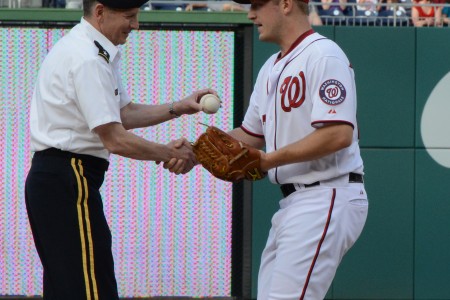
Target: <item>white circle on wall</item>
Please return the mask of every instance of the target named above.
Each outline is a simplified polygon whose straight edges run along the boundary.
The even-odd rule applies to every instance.
[[[443,77],[433,89],[424,107],[421,122],[421,135],[425,147],[430,156],[439,164],[447,168],[450,168],[450,73],[449,73]]]

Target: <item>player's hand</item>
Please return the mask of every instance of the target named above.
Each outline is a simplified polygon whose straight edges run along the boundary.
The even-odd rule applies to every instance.
[[[188,114],[188,115],[196,113],[202,111],[202,106],[199,104],[201,97],[207,94],[213,94],[217,96],[218,96],[217,92],[215,90],[211,89],[203,89],[197,91],[177,102],[175,102],[173,107],[175,112],[180,115],[184,114]]]
[[[182,138],[181,139],[175,140],[169,143],[168,146],[171,145],[170,147],[179,148],[180,148],[184,145],[191,147],[189,142],[186,139]],[[176,164],[178,163],[179,159],[175,158],[171,158],[171,159],[163,163],[164,170],[165,169],[169,169],[169,170],[175,167]],[[162,162],[160,161],[156,161],[154,162],[158,165]]]
[[[172,158],[168,161],[164,162],[163,167],[173,173],[177,174],[185,174],[189,172],[197,163],[195,156],[192,151],[192,147],[190,143],[186,139],[182,138],[183,139],[176,140],[169,143],[168,145],[171,149],[172,155],[171,153]]]
[[[177,164],[181,164],[184,162],[180,159],[176,158],[172,158],[168,161],[164,162],[163,167],[165,169],[167,169],[172,172],[177,168]],[[178,140],[172,141],[172,142],[168,144],[171,145],[177,149],[182,147],[184,143],[184,139],[180,139]],[[161,162],[157,162],[158,165]]]

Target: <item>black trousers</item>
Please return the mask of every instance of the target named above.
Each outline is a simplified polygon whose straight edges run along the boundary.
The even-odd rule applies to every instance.
[[[88,155],[79,155],[51,148],[34,154],[31,167],[27,177],[25,188],[25,201],[30,224],[36,248],[43,266],[43,299],[48,300],[109,300],[118,299],[117,283],[115,278],[113,257],[111,249],[112,243],[111,233],[104,214],[101,195],[99,190],[103,182],[105,173],[108,167],[108,161]]]

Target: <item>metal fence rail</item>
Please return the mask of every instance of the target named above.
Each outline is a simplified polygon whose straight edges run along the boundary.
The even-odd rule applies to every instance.
[[[42,7],[42,0],[0,0],[0,8],[37,8]]]
[[[414,6],[427,7],[433,7],[435,11],[435,19],[432,26],[439,27],[447,26],[450,21],[447,14],[441,14],[450,8],[450,3],[442,4],[438,3],[430,4],[422,4],[412,3],[411,0],[403,0],[409,2],[393,3],[359,3],[360,0],[349,0],[345,3],[321,3],[320,0],[310,0],[309,6],[310,10],[310,20],[313,25],[318,26],[322,25],[341,26],[376,26],[399,27],[408,27],[415,26],[411,14]],[[249,9],[249,5],[240,5],[231,1],[205,1],[173,0],[156,0],[147,2],[142,8],[144,10],[176,10],[180,11],[189,10],[220,11],[245,11]],[[19,8],[64,7],[68,9],[82,9],[82,0],[0,0],[0,8]]]
[[[433,19],[432,26],[437,27],[448,26],[448,15],[443,14],[444,8],[448,9],[450,4],[418,4],[409,2],[405,3],[392,3],[388,4],[384,3],[375,4],[369,3],[360,3],[350,2],[343,4],[338,4],[330,3],[335,6],[324,10],[324,4],[316,2],[310,2],[310,20],[315,25],[371,26],[409,27],[415,26],[412,17],[412,13],[413,7],[433,8],[435,12],[435,16],[429,18]]]

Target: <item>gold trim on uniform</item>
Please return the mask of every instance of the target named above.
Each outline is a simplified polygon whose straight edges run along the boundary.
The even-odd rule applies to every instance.
[[[87,180],[83,174],[82,160],[73,158],[72,157],[71,164],[77,179],[78,193],[77,206],[77,210],[80,234],[84,277],[86,288],[86,292],[87,300],[91,300],[91,295],[93,292],[94,300],[98,300],[98,293],[95,272],[92,233],[89,215],[88,200],[88,187]],[[89,254],[89,263],[88,265],[87,258]],[[91,289],[91,279],[92,281],[92,292]],[[85,247],[87,243],[89,247]],[[84,218],[82,217],[84,212]]]

